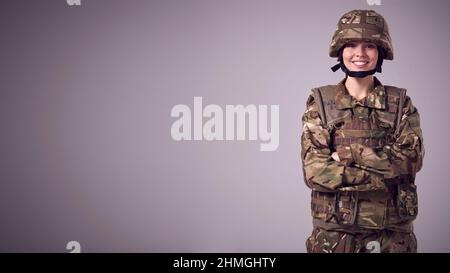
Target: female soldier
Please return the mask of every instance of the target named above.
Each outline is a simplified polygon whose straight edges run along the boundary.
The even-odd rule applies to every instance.
[[[406,93],[405,89],[384,85],[372,74],[380,71],[384,59],[393,60],[393,49],[387,23],[381,15],[371,10],[353,10],[343,15],[339,21],[331,43],[329,55],[338,58],[339,63],[331,69],[335,71],[340,68],[347,76],[337,85],[331,85],[314,88],[307,101],[307,108],[303,116],[302,159],[305,183],[312,191],[311,205],[314,230],[306,243],[308,252],[417,252],[417,245],[412,223],[418,213],[416,187],[414,183],[416,173],[421,169],[424,152],[419,113]]]

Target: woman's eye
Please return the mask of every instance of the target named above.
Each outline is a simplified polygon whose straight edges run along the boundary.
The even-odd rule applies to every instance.
[[[346,47],[350,47],[353,48],[357,45],[353,43],[348,43],[344,46]]]
[[[369,44],[365,47],[372,49],[376,48],[376,45],[372,44]]]

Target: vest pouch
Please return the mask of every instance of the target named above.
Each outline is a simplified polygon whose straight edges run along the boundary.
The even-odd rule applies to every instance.
[[[384,226],[386,215],[386,211],[387,205],[385,201],[367,200],[361,199],[359,203],[359,210],[357,216],[357,225],[361,227],[368,228],[372,228],[376,229],[385,227]]]
[[[312,207],[311,211],[313,218],[321,220],[327,222],[336,223],[342,225],[354,225],[356,218],[358,199],[358,192],[324,192],[312,191],[312,201],[311,203]]]
[[[335,199],[335,193],[329,192],[324,192],[314,191],[314,189],[311,193],[311,213],[313,218],[318,219],[325,221],[327,221],[334,215]]]
[[[398,213],[401,219],[410,221],[416,219],[418,212],[418,202],[416,185],[409,182],[402,181],[398,184],[397,189],[397,203]]]
[[[376,229],[385,228],[388,201],[391,195],[388,192],[380,190],[381,191],[365,192],[361,194],[359,199],[358,206],[357,220],[356,222],[360,227]]]
[[[336,220],[338,224],[345,225],[354,225],[356,220],[358,201],[359,192],[353,191],[355,192],[337,192],[337,211],[336,215],[337,219]]]

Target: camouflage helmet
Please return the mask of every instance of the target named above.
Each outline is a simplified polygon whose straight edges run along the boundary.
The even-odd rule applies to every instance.
[[[392,43],[387,23],[381,15],[372,10],[352,10],[352,11],[345,13],[340,19],[337,25],[337,28],[332,38],[332,41],[330,45],[329,53],[330,57],[339,57],[339,52],[346,43],[353,41],[361,41],[373,42],[385,51],[383,55],[384,59],[393,60],[393,50]]]

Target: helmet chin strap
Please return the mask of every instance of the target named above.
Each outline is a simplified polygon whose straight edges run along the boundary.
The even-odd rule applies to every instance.
[[[339,54],[338,61],[339,63],[330,68],[334,72],[335,72],[340,68],[346,75],[352,77],[363,78],[369,75],[371,75],[375,74],[375,72],[381,73],[382,72],[382,68],[381,67],[383,63],[383,54],[379,54],[377,62],[376,68],[366,71],[350,71],[344,64],[342,56],[342,49]],[[379,47],[379,52],[382,52],[380,48]]]
[[[340,66],[342,71],[347,75],[351,77],[363,78],[369,75],[372,75],[376,73],[378,69],[376,68],[371,70],[365,71],[350,71],[341,61]]]

